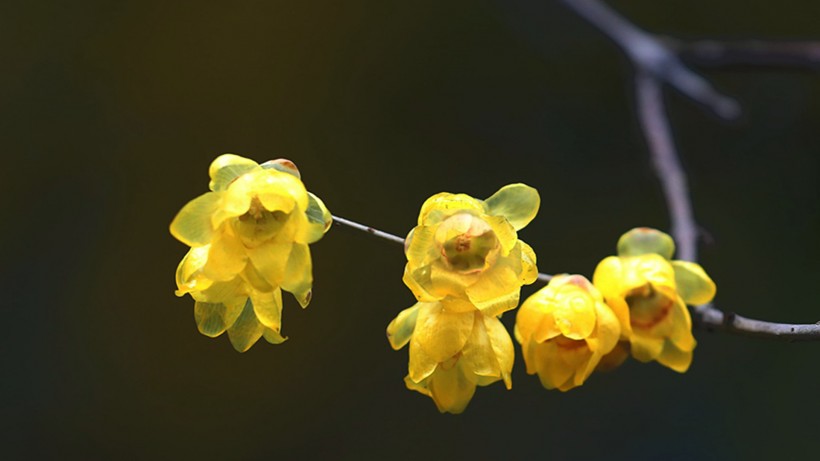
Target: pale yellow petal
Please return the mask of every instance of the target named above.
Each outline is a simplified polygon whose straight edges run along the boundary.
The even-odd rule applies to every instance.
[[[677,348],[669,342],[667,342],[662,353],[658,356],[657,361],[663,365],[671,369],[680,373],[686,372],[691,364],[693,354],[691,350],[687,351],[684,351]]]
[[[547,389],[554,389],[562,387],[566,382],[572,378],[574,371],[566,366],[559,356],[559,348],[552,340],[535,346],[534,356],[536,369],[540,380],[543,386]]]
[[[413,390],[423,394],[429,397],[433,397],[432,396],[428,387],[429,377],[419,382],[413,381],[409,374],[404,379],[406,386],[409,390]]]
[[[209,168],[209,173],[211,180],[209,186],[212,191],[220,191],[225,190],[234,179],[259,167],[257,163],[252,160],[233,154],[223,154],[216,158],[211,164]]]
[[[663,349],[665,341],[664,338],[646,336],[636,333],[631,338],[631,352],[633,357],[642,362],[648,362],[656,359],[661,353]]]
[[[312,264],[310,252],[307,244],[293,244],[287,263],[282,282],[282,289],[292,293],[302,307],[307,307],[311,298],[311,290],[313,281],[312,272]]]
[[[487,215],[483,217],[486,222],[492,229],[500,245],[502,250],[501,254],[504,256],[508,255],[518,241],[517,237],[517,233],[515,229],[504,217]]]
[[[526,185],[518,183],[519,184],[511,184],[503,187],[485,201],[488,208],[489,214],[505,217],[516,230],[519,230],[526,226],[536,215],[540,206],[540,197],[536,189]]]
[[[402,311],[391,321],[386,330],[388,339],[393,349],[398,350],[405,346],[409,342],[411,337],[414,332],[420,304],[417,304]]]
[[[309,202],[305,212],[308,222],[303,238],[305,243],[313,243],[319,240],[330,228],[332,221],[332,216],[321,199],[308,191]]]
[[[294,246],[292,242],[278,243],[274,243],[270,242],[253,249],[248,249],[247,253],[253,266],[263,278],[266,281],[272,286],[280,286],[285,276],[285,271],[292,248]]]
[[[695,305],[700,305],[708,303],[714,298],[716,291],[716,285],[699,264],[683,261],[672,261],[678,293],[686,304]]]
[[[187,245],[192,246],[199,246],[209,244],[215,228],[212,224],[212,215],[219,209],[222,198],[222,194],[213,192],[208,192],[187,203],[179,212],[173,220],[170,226],[170,231],[173,236]]]
[[[670,314],[670,319],[672,324],[672,328],[669,334],[669,339],[676,347],[682,351],[691,351],[696,347],[696,342],[692,334],[692,326],[691,317],[689,311],[682,302],[677,302]]]
[[[265,328],[263,332],[263,336],[266,341],[272,344],[280,344],[286,341],[289,338],[282,336],[280,332],[274,330],[269,328]]]
[[[202,271],[205,276],[215,281],[226,281],[234,278],[243,271],[247,261],[247,256],[245,248],[237,238],[232,233],[227,230],[216,233],[208,254],[208,259]]]
[[[270,211],[281,211],[288,213],[292,211],[295,206],[301,211],[307,210],[309,199],[305,187],[301,180],[293,175],[274,170],[267,169],[259,172],[255,185],[255,192],[266,209]]]
[[[475,313],[474,318],[474,324],[471,335],[463,350],[463,354],[460,359],[460,365],[466,374],[470,373],[481,376],[490,376],[501,377],[502,373],[495,353],[486,330],[484,323],[483,315],[479,313]]]
[[[463,413],[473,396],[475,392],[476,385],[467,378],[458,365],[447,370],[439,368],[432,377],[429,383],[430,393],[440,412],[447,412],[455,414]]]
[[[671,258],[675,250],[675,245],[673,239],[667,234],[652,228],[641,227],[632,229],[621,236],[618,242],[617,247],[619,256],[638,256],[646,254],[656,254],[668,260]]]
[[[276,331],[280,331],[281,327],[282,303],[281,290],[276,287],[273,291],[267,292],[252,291],[250,295],[256,317],[261,324],[268,328]]]
[[[252,303],[248,300],[239,316],[233,325],[227,330],[231,344],[239,352],[245,352],[262,337],[264,326],[257,320]]]
[[[422,309],[426,315],[418,317],[415,331],[413,335],[413,341],[418,343],[435,362],[443,362],[449,359],[461,351],[471,334],[473,326],[473,313],[453,313],[445,311],[439,303],[431,305],[425,305]]]
[[[427,199],[421,207],[418,223],[420,225],[430,225],[435,224],[452,215],[461,211],[470,212],[478,215],[486,212],[486,206],[483,201],[478,200],[465,194],[453,194],[444,192],[435,195]]]
[[[511,373],[514,361],[514,349],[511,337],[500,320],[494,317],[483,316],[484,323],[490,343],[494,352],[500,368],[501,374],[507,388],[511,389]]]
[[[517,243],[521,246],[520,250],[522,261],[522,270],[519,276],[521,283],[525,285],[532,284],[537,279],[538,273],[536,255],[533,249],[529,245],[519,239]]]

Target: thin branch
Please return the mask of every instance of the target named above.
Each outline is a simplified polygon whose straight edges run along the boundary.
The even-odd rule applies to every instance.
[[[708,108],[719,117],[729,120],[737,118],[740,114],[740,106],[735,100],[719,93],[708,81],[685,66],[672,49],[656,37],[638,28],[605,4],[597,0],[561,0],[566,6],[585,19],[615,42],[626,54],[636,68],[673,87],[689,98]]]
[[[673,39],[666,38],[661,39],[684,60],[699,66],[710,67],[743,67],[787,69],[802,69],[820,71],[820,42],[803,41],[797,42],[780,42],[753,40],[731,41],[702,40],[691,42],[684,42]]]
[[[354,229],[362,231],[374,236],[404,245],[405,244],[405,240],[393,234],[376,229],[372,227],[357,223],[353,221],[333,215],[333,222],[338,225],[344,225]],[[544,283],[548,283],[551,280],[553,276],[545,273],[539,273],[536,279]]]
[[[645,72],[638,72],[636,76],[636,96],[639,117],[657,175],[662,184],[672,224],[672,234],[677,244],[680,258],[689,261],[697,261],[697,228],[694,218],[685,174],[674,146],[663,103],[663,97],[659,82]],[[799,340],[820,340],[820,324],[783,324],[751,319],[718,310],[711,303],[693,308],[696,319],[703,326],[745,335],[794,341]]]
[[[395,235],[367,226],[334,215],[332,217],[335,224],[347,226],[393,242],[398,243],[403,246],[405,243],[404,239]]]

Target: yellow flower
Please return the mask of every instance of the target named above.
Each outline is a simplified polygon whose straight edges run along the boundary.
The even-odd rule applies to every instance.
[[[282,289],[293,294],[303,308],[311,301],[312,267],[308,244],[319,240],[330,226],[331,216],[320,199],[307,191],[294,164],[288,160],[278,159],[261,164],[232,154],[224,154],[215,159],[209,168],[211,192],[201,195],[184,206],[170,225],[171,235],[192,248],[179,264],[176,277],[178,296],[191,295],[195,301],[195,318],[200,332],[214,338],[227,331],[234,349],[244,353],[262,336],[271,343],[280,343],[286,339],[281,334]]]
[[[430,198],[423,204],[417,225],[408,235],[405,248],[408,260],[403,279],[420,302],[431,303],[444,300],[459,299],[468,302],[444,303],[449,309],[479,309],[486,315],[495,316],[518,305],[520,286],[533,282],[537,276],[535,253],[527,244],[517,238],[517,231],[526,226],[538,211],[540,200],[537,190],[522,184],[513,184],[504,187],[484,202],[464,194],[440,193]]]
[[[500,380],[504,380],[507,390],[511,388],[510,374],[513,366],[514,354],[511,338],[505,328],[496,317],[484,315],[474,308],[468,311],[462,308],[450,310],[441,302],[426,303],[420,302],[400,313],[390,324],[387,329],[388,338],[393,348],[397,350],[410,343],[408,374],[404,379],[408,389],[417,391],[432,398],[440,412],[448,412],[456,414],[463,412],[473,395],[477,386],[485,386]]]
[[[544,388],[565,391],[583,384],[598,364],[603,356],[613,350],[619,340],[621,328],[618,319],[604,302],[601,294],[585,277],[578,275],[556,275],[549,284],[528,298],[519,309],[516,320],[516,338],[521,345],[528,374],[538,374]]]
[[[684,261],[670,261],[675,245],[669,236],[657,230],[646,228],[636,228],[623,235],[618,244],[618,256],[611,256],[600,262],[594,273],[593,282],[620,320],[624,339],[629,341],[632,356],[643,362],[655,360],[665,366],[682,373],[689,368],[696,343],[691,331],[691,318],[686,304],[698,305],[708,303],[714,297],[716,289],[715,284],[698,264]]]

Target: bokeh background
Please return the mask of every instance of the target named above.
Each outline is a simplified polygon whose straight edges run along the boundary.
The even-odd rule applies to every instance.
[[[5,1],[0,9],[0,138],[2,145],[0,254],[3,290],[1,449],[3,459],[289,459],[326,457],[332,459],[795,459],[816,451],[820,427],[820,344],[772,342],[698,329],[694,365],[683,376],[655,364],[629,363],[568,393],[544,390],[525,370],[518,350],[511,392],[499,384],[479,389],[464,415],[440,415],[430,399],[404,389],[408,351],[391,351],[383,331],[390,320],[415,299],[400,280],[405,260],[398,245],[336,226],[313,249],[315,282],[314,299],[306,311],[286,295],[283,332],[291,339],[279,347],[260,342],[244,355],[234,352],[226,337],[207,339],[195,330],[192,299],[174,297],[174,270],[187,249],[168,234],[168,224],[184,203],[207,190],[207,166],[216,155],[231,151],[260,161],[287,156],[301,168],[304,181],[336,214],[403,235],[413,226],[421,203],[436,191],[465,192],[484,198],[506,183],[525,182],[541,190],[541,214],[519,235],[536,249],[541,271],[591,274],[599,260],[612,253],[619,234],[638,224],[668,229],[665,207],[636,121],[628,62],[608,39],[554,1],[167,2],[147,1]],[[668,94],[670,117],[690,179],[696,214],[709,236],[700,260],[717,282],[719,306],[752,317],[791,322],[820,321],[818,288],[820,75],[803,71],[704,70],[717,87],[741,101],[746,115],[736,123],[722,123],[673,91]],[[811,0],[774,2],[620,0],[610,3],[647,30],[684,38],[820,39],[820,4]]]

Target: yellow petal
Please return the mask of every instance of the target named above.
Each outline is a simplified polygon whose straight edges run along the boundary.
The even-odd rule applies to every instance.
[[[268,242],[256,248],[247,250],[247,253],[253,266],[263,278],[266,281],[272,286],[279,286],[284,278],[288,260],[293,246],[291,242],[279,243]]]
[[[210,249],[210,244],[204,246],[191,248],[183,258],[178,266],[176,274],[176,281],[178,289],[176,293],[177,296],[182,296],[189,291],[202,289],[206,288],[212,282],[205,280],[200,280],[197,278],[207,261],[207,256]]]
[[[410,341],[408,369],[409,376],[413,381],[418,383],[432,374],[438,365],[438,362],[429,355],[421,345],[413,334]]]
[[[498,216],[502,216],[508,220],[515,230],[519,230],[526,226],[536,215],[540,206],[540,197],[536,189],[526,185],[518,183],[505,186],[498,191],[486,200],[489,214]]]
[[[213,303],[236,304],[243,306],[248,296],[247,286],[239,276],[224,282],[213,282],[203,289],[191,293],[195,300]]]
[[[522,284],[527,285],[532,284],[537,279],[538,273],[536,262],[536,254],[530,246],[521,240],[518,240],[521,249],[522,267],[522,271],[519,276]]]
[[[652,228],[641,227],[632,229],[621,236],[618,242],[617,247],[619,256],[638,256],[646,254],[657,254],[667,260],[670,260],[675,250],[675,245],[673,239],[667,234]]]
[[[535,346],[534,356],[535,360],[535,364],[539,378],[543,386],[547,389],[554,389],[562,387],[573,376],[574,371],[566,366],[559,356],[559,348],[552,340]]]
[[[214,303],[196,302],[194,311],[195,319],[198,329],[202,334],[212,338],[221,335],[236,319],[242,310],[244,304],[235,304],[231,308],[222,303]]]
[[[281,335],[279,332],[269,328],[265,328],[263,332],[263,336],[266,341],[272,344],[280,344],[286,341],[288,338]]]
[[[511,388],[511,373],[514,361],[514,350],[511,337],[501,322],[497,318],[493,317],[483,316],[484,323],[490,343],[500,368],[502,378],[508,390]]]
[[[439,258],[441,254],[437,252],[434,237],[435,233],[433,228],[426,226],[419,226],[412,230],[412,238],[408,238],[409,245],[406,248],[406,254],[408,261],[408,266],[415,270]]]
[[[254,179],[256,175],[252,173],[242,175],[229,184],[226,190],[220,193],[222,197],[219,208],[214,212],[211,218],[211,224],[215,229],[220,227],[225,220],[232,218],[238,217],[248,212],[254,195],[255,183]]]
[[[595,369],[595,371],[602,372],[610,371],[620,366],[630,355],[629,344],[627,341],[619,341],[611,352],[603,356],[600,360]]]
[[[301,178],[301,174],[295,164],[291,161],[282,157],[277,159],[271,160],[265,162],[260,165],[263,169],[272,169],[295,176],[297,178]]]
[[[269,292],[252,291],[250,295],[254,311],[259,322],[266,327],[278,331],[281,329],[282,302],[281,294],[281,290],[277,288]]]
[[[682,302],[677,302],[670,314],[670,319],[672,324],[672,328],[669,334],[669,341],[682,351],[691,351],[696,347],[696,342],[692,334],[692,326],[690,313],[686,307]]]
[[[234,324],[227,330],[231,344],[239,352],[245,352],[263,335],[264,326],[257,320],[252,303],[249,299],[239,316]]]
[[[693,355],[691,350],[689,351],[681,351],[669,342],[667,342],[662,353],[658,356],[657,361],[663,365],[671,369],[680,373],[686,372],[691,364]]]
[[[633,357],[642,362],[648,362],[656,359],[661,353],[664,347],[665,340],[662,338],[648,336],[644,336],[636,333],[631,338],[631,352]]]
[[[247,262],[247,255],[244,247],[238,239],[231,233],[226,230],[215,234],[214,239],[210,247],[207,262],[203,268],[203,274],[210,279],[217,281],[226,281],[232,279],[242,272]]]
[[[518,241],[516,231],[512,225],[503,217],[499,216],[485,216],[484,219],[493,231],[502,249],[501,254],[504,256],[508,255]]]
[[[293,175],[274,170],[263,170],[259,174],[254,186],[254,192],[259,198],[264,207],[269,211],[282,211],[289,214],[295,206],[302,211],[306,210],[308,206],[309,200],[305,187],[301,180]]]
[[[498,298],[508,296],[511,292],[520,290],[520,284],[518,275],[510,266],[510,264],[499,260],[494,266],[483,272],[478,280],[466,289],[466,293],[470,300],[479,308],[484,304]]]
[[[301,244],[295,243],[292,247],[287,263],[282,282],[282,289],[292,293],[303,308],[307,307],[311,298],[311,291],[313,279],[312,274],[312,264],[309,247],[305,244]]]
[[[432,397],[430,391],[428,387],[429,382],[429,378],[424,379],[420,382],[413,381],[409,374],[404,379],[406,386],[409,390],[413,390],[421,393],[429,397]]]
[[[208,192],[187,203],[179,212],[170,225],[170,231],[173,236],[187,245],[192,246],[199,246],[209,244],[215,227],[211,225],[212,216],[220,206],[222,195],[214,192]]]
[[[459,360],[462,368],[466,374],[473,374],[481,376],[492,376],[501,378],[502,373],[496,355],[489,338],[484,322],[483,316],[479,313],[475,313],[474,318],[474,324],[471,336],[464,347],[462,356]]]
[[[216,158],[211,164],[209,168],[209,173],[211,180],[209,186],[212,191],[224,191],[232,181],[238,177],[255,169],[258,168],[258,164],[252,160],[232,154],[223,154]]]
[[[520,290],[515,290],[505,295],[485,302],[478,303],[474,306],[479,309],[483,315],[490,317],[496,317],[507,311],[514,309],[518,305],[520,297]]]
[[[418,223],[420,225],[430,225],[435,224],[456,213],[462,211],[471,212],[475,214],[481,214],[486,212],[486,206],[483,202],[465,194],[453,194],[444,192],[435,195],[427,199],[421,207]]]
[[[479,276],[476,274],[465,274],[449,269],[440,261],[435,261],[430,266],[430,279],[431,285],[429,290],[434,296],[442,298],[449,295],[455,297],[463,297],[466,288],[477,280]]]
[[[429,389],[432,397],[440,412],[449,412],[455,414],[463,413],[473,396],[475,391],[476,385],[467,378],[458,365],[446,370],[439,368],[432,377],[429,383]]]
[[[621,279],[623,270],[623,266],[621,258],[611,256],[602,260],[597,266],[593,275],[593,284],[602,294],[606,298],[617,296],[623,297]]]
[[[432,283],[430,277],[431,269],[429,265],[413,270],[409,264],[406,264],[402,280],[413,293],[419,302],[434,302],[439,300],[443,297],[436,296],[429,291],[432,287]]]
[[[471,334],[473,326],[473,313],[453,313],[445,311],[440,304],[423,305],[424,316],[419,315],[415,331],[413,335],[413,342],[417,342],[435,362],[443,362],[449,359],[461,351]]]
[[[308,206],[305,212],[308,220],[308,225],[305,231],[305,235],[303,238],[305,243],[313,243],[319,240],[330,228],[332,221],[332,215],[321,200],[313,194],[308,192],[309,201]]]
[[[708,303],[714,298],[716,291],[716,285],[699,264],[683,261],[672,261],[678,293],[686,304],[695,305],[700,305]]]
[[[420,304],[417,304],[402,311],[391,321],[386,330],[388,339],[393,349],[398,350],[405,346],[409,342],[415,328]]]
[[[596,304],[596,312],[597,318],[595,335],[597,342],[594,351],[602,355],[609,353],[616,345],[621,335],[621,328],[619,320],[611,309],[603,303]]]

